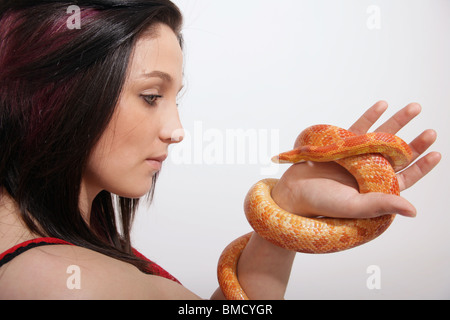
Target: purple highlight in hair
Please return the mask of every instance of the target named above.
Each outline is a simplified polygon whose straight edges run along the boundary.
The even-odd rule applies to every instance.
[[[23,116],[28,124],[25,144],[31,147],[37,141],[46,141],[42,138],[46,133],[48,128],[56,123],[61,115],[61,108],[64,108],[64,102],[73,84],[79,81],[77,74],[61,82],[56,75],[58,68],[63,66],[64,62],[55,55],[62,47],[67,46],[80,34],[80,30],[71,30],[67,28],[67,20],[70,16],[64,9],[57,13],[57,17],[53,17],[44,23],[40,23],[34,34],[26,39],[21,35],[21,28],[24,24],[33,22],[25,21],[20,12],[8,12],[2,19],[0,25],[0,72],[2,76],[0,83],[0,98],[4,93],[9,96],[10,105],[11,111]],[[80,15],[84,24],[94,22],[100,11],[90,8],[82,8]],[[53,65],[42,66],[38,63],[44,58],[54,56],[46,61],[52,61]],[[55,72],[55,80],[49,83],[49,74],[45,73],[45,69]],[[25,89],[34,93],[28,97],[22,94]],[[23,83],[27,84],[29,88],[23,88]]]

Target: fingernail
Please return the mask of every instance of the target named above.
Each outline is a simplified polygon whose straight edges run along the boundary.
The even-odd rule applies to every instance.
[[[400,214],[404,215],[403,216],[411,218],[415,218],[417,217],[417,213],[416,212],[406,211]]]

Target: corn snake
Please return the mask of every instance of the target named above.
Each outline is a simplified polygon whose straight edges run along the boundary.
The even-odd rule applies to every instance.
[[[307,161],[318,162],[335,162],[349,171],[357,181],[360,193],[376,192],[397,195],[401,195],[396,173],[408,165],[412,160],[412,151],[409,145],[395,135],[384,133],[371,133],[363,135],[357,135],[349,131],[328,125],[317,125],[309,128],[302,132],[296,141],[294,150],[279,155],[271,160],[280,163],[299,163]],[[273,179],[265,179],[254,185],[245,197],[244,208],[248,221],[257,234],[276,245],[296,252],[314,254],[326,254],[348,250],[372,241],[385,232],[394,221],[395,215],[387,215],[371,219],[342,219],[322,218],[312,219],[294,215],[280,208],[271,197],[271,191],[279,180]],[[232,242],[223,252],[218,263],[218,278],[221,289],[228,300],[249,300],[239,283],[237,273],[237,264],[242,253],[251,237],[252,232]]]

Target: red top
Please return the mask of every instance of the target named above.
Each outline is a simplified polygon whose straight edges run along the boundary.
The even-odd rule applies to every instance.
[[[55,245],[68,245],[75,246],[68,242],[59,239],[53,238],[40,238],[24,242],[13,247],[1,254],[0,255],[0,267],[9,262],[16,257],[21,254],[31,249],[42,246]],[[147,269],[148,273],[157,276],[163,277],[167,279],[171,280],[180,284],[180,282],[174,277],[165,270],[155,263],[151,261],[139,252],[133,248],[133,254],[137,257],[149,263]]]

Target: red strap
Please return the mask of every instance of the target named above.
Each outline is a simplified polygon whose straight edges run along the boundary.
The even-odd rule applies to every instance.
[[[11,248],[0,255],[0,263],[7,255],[12,255],[17,252],[18,254],[22,250],[29,246],[36,246],[48,244],[53,245],[68,245],[75,246],[67,241],[55,238],[38,238],[21,243]],[[148,262],[148,272],[153,275],[160,276],[178,283],[181,284],[178,280],[160,266],[148,259],[137,250],[133,249],[133,254],[137,257],[147,262]]]
[[[13,247],[1,254],[0,255],[0,260],[2,260],[6,255],[11,254],[15,252],[21,248],[24,248],[30,245],[34,244],[38,244],[45,243],[49,244],[70,245],[74,245],[70,243],[59,239],[53,238],[38,238],[21,243]]]
[[[135,249],[133,249],[133,254],[137,257],[148,262],[148,269],[149,273],[153,275],[162,277],[175,282],[179,284],[181,284],[178,280],[165,270],[157,264],[148,259],[138,251]]]

